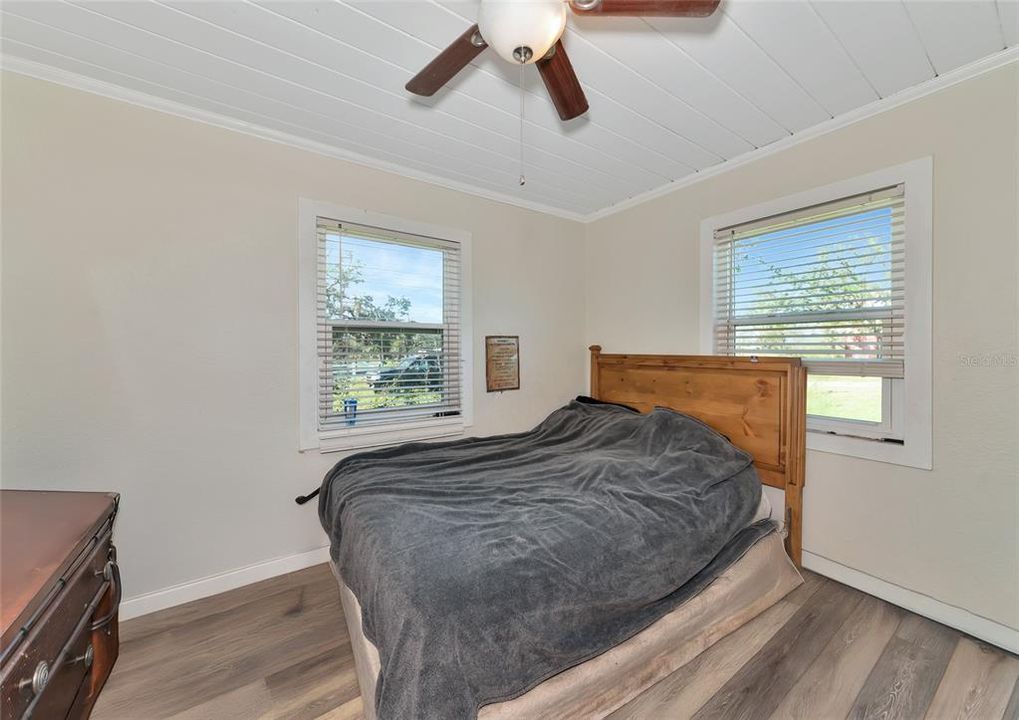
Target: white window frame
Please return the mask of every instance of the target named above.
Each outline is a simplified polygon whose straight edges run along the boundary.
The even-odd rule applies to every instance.
[[[412,441],[460,435],[473,424],[473,346],[471,304],[471,233],[464,231],[300,197],[298,204],[298,312],[299,334],[299,451],[329,452],[360,449]],[[461,267],[460,315],[461,319],[461,415],[453,418],[417,418],[402,424],[385,427],[352,427],[320,432],[318,415],[317,282],[317,221],[320,216],[345,223],[441,239],[459,244]]]
[[[933,217],[933,158],[925,157],[853,178],[705,219],[701,224],[700,263],[700,344],[702,353],[714,353],[713,336],[714,310],[713,269],[715,231],[902,183],[905,194],[905,302],[906,328],[904,340],[905,378],[901,381],[884,380],[885,421],[879,426],[846,420],[808,416],[807,449],[926,469],[932,469],[932,239]],[[903,443],[881,441],[875,437],[898,437]]]

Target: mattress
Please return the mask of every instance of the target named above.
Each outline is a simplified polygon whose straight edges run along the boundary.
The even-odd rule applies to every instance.
[[[662,407],[643,414],[614,405],[576,400],[556,410],[534,428],[524,433],[391,447],[344,457],[322,480],[318,516],[331,541],[331,556],[361,603],[362,628],[382,656],[375,703],[382,718],[475,720],[480,707],[513,699],[555,675],[625,641],[702,590],[764,535],[774,531],[774,521],[751,522],[760,505],[761,485],[751,457],[698,419]]]
[[[748,524],[753,524],[762,520],[768,519],[772,519],[772,506],[769,500],[767,492],[762,491],[761,498],[757,509],[752,519]]]
[[[523,717],[550,718],[603,717],[608,714],[771,606],[800,584],[802,579],[784,551],[781,533],[772,533],[762,538],[702,591],[636,635],[596,657],[559,673],[514,699],[482,706],[478,717],[484,720],[509,720]],[[350,637],[366,720],[375,720],[375,686],[380,667],[379,652],[363,633],[360,604],[331,564],[339,584],[340,596]],[[757,513],[771,510],[765,497]]]

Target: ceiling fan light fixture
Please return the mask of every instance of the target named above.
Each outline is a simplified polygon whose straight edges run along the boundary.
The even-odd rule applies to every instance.
[[[466,30],[407,82],[406,90],[421,96],[431,96],[453,79],[489,46],[503,59],[518,66],[521,92],[521,129],[523,121],[525,65],[534,63],[561,120],[570,121],[588,111],[588,101],[561,39],[566,26],[567,4],[577,15],[640,17],[707,17],[716,10],[721,0],[480,0],[477,24]]]
[[[507,61],[516,64],[530,64],[544,57],[564,33],[566,21],[566,4],[560,0],[481,0],[478,17],[478,27],[485,42]]]

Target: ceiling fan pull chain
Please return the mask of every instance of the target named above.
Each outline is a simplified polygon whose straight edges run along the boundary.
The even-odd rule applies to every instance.
[[[524,110],[525,106],[524,83],[524,64],[520,64],[519,75],[520,97],[520,105],[519,150],[519,162],[520,166],[519,185],[524,186],[526,182],[524,171]]]

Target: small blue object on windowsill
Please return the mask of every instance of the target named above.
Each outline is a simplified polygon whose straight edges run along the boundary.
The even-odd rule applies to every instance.
[[[352,426],[356,423],[357,406],[358,402],[357,399],[343,399],[343,411],[347,425]]]

